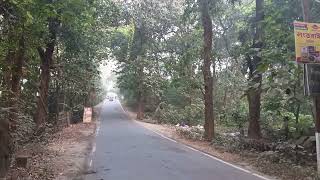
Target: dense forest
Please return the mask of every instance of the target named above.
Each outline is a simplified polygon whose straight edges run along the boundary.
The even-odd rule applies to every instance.
[[[174,124],[185,124],[189,126],[204,126],[206,140],[212,141],[221,131],[238,132],[242,135],[257,140],[284,141],[314,134],[315,125],[312,100],[304,95],[303,67],[295,62],[295,52],[293,28],[293,21],[303,21],[302,0],[128,0],[0,0],[0,177],[4,175],[10,161],[11,154],[21,145],[29,141],[31,137],[40,136],[48,126],[58,125],[59,114],[67,111],[72,112],[72,117],[77,121],[83,112],[83,107],[95,105],[104,98],[106,93],[101,85],[100,65],[111,61],[116,62],[117,67],[114,71],[117,78],[117,88],[127,106],[134,107],[137,112],[137,119],[151,118],[159,123]],[[320,4],[316,1],[309,1],[309,22],[319,22]]]
[[[155,118],[162,123],[171,123],[175,124],[183,122],[189,125],[205,125],[208,140],[214,137],[213,125],[236,129],[252,138],[259,139],[263,137],[292,138],[311,132],[314,125],[312,110],[312,101],[303,94],[303,67],[295,63],[295,56],[293,26],[294,20],[303,21],[303,12],[300,0],[287,1],[277,0],[237,1],[208,1],[204,0],[197,3],[193,1],[151,1],[133,2],[122,8],[123,13],[131,15],[131,20],[126,24],[119,27],[112,35],[111,48],[112,54],[119,63],[118,78],[119,89],[129,104],[138,105],[138,120],[145,116]],[[317,18],[319,3],[312,2],[310,18],[312,22],[317,22]]]
[[[105,46],[109,28],[116,26],[115,19],[119,12],[115,4],[110,1],[99,1],[65,0],[61,1],[49,0],[0,0],[0,7],[0,100],[0,124],[0,177],[2,177],[9,163],[10,155],[32,137],[37,136],[44,132],[48,125],[57,125],[59,113],[66,111],[72,111],[74,117],[81,115],[84,106],[92,106],[95,102],[93,97],[100,97],[102,90],[100,84],[99,65],[105,58]]]

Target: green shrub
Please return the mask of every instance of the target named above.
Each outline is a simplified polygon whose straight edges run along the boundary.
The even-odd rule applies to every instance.
[[[186,106],[183,108],[179,108],[173,105],[169,104],[163,104],[162,108],[157,116],[157,118],[160,123],[173,124],[183,123],[187,124],[191,126],[194,125],[198,125],[203,123],[204,115],[203,109],[203,105],[199,105],[193,104],[190,106]]]

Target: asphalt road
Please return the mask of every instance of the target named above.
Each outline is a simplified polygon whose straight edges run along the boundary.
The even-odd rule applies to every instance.
[[[92,159],[90,163],[93,173],[86,176],[86,180],[261,180],[262,178],[205,155],[203,153],[192,150],[181,144],[168,140],[149,130],[144,128],[128,118],[126,114],[119,103],[116,99],[115,101],[106,101],[102,108],[100,125],[96,139],[96,145]]]

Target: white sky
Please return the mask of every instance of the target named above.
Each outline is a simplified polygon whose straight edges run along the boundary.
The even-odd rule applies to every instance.
[[[115,70],[116,66],[116,62],[111,60],[107,62],[100,65],[101,77],[101,82],[103,87],[107,92],[113,90],[115,88],[116,82],[113,81],[115,80],[111,80],[111,77],[115,75],[114,74],[113,70]]]

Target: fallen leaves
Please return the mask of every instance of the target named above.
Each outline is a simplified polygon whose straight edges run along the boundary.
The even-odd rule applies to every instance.
[[[95,123],[89,124],[76,124],[66,128],[56,133],[45,133],[44,137],[41,137],[41,141],[36,140],[28,144],[18,151],[17,153],[27,154],[30,158],[28,160],[29,165],[26,169],[22,168],[17,168],[14,162],[8,174],[8,179],[17,180],[40,180],[63,179],[70,179],[81,175],[85,169],[85,159],[90,147],[90,143],[95,131]]]

